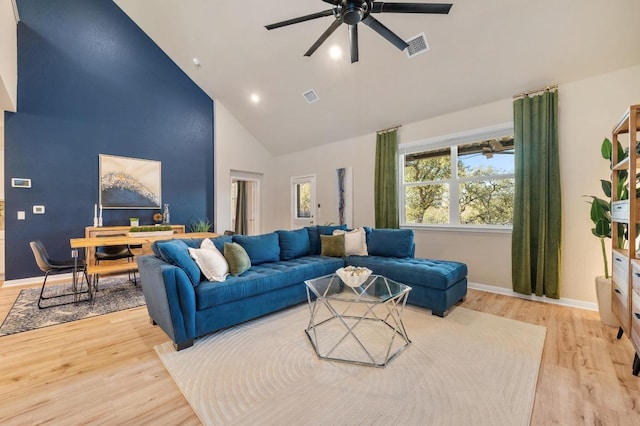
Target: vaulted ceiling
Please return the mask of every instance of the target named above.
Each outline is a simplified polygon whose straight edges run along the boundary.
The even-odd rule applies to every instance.
[[[639,0],[481,0],[455,0],[449,15],[377,14],[376,18],[405,40],[424,32],[431,50],[411,59],[365,25],[359,24],[360,61],[350,64],[348,28],[342,24],[310,58],[302,56],[334,20],[331,16],[268,31],[264,25],[329,9],[331,5],[321,0],[155,0],[151,2],[135,0],[114,0],[211,98],[221,101],[234,117],[274,155],[295,151],[372,132],[391,126],[413,122],[510,97],[514,94],[556,83],[562,84],[640,63],[638,40]],[[320,101],[308,105],[302,94],[311,88],[317,92]],[[344,53],[340,60],[331,59],[328,53],[332,45],[339,45]],[[249,98],[254,93],[259,95],[260,103],[253,103]]]

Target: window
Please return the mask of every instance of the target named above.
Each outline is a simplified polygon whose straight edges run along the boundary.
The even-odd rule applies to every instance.
[[[402,225],[451,225],[504,227],[512,225],[513,211],[514,177],[514,145],[511,127],[504,129],[498,128],[452,137],[432,143],[401,147],[401,180],[402,190],[400,191],[401,221]]]
[[[296,177],[291,179],[292,211],[292,221],[294,226],[301,226],[314,224],[315,212],[315,175],[310,175],[308,176]]]

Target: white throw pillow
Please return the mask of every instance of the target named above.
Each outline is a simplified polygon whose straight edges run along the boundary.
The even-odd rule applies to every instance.
[[[368,255],[366,243],[366,236],[365,232],[363,228],[357,228],[353,230],[348,232],[343,230],[334,230],[333,235],[344,234],[345,238],[345,255],[359,255],[364,256]]]
[[[200,249],[189,248],[190,255],[198,266],[207,280],[220,282],[225,281],[229,271],[229,267],[226,260],[210,239],[204,239]]]

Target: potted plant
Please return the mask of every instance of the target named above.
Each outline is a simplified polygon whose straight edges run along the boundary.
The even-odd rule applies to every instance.
[[[139,226],[139,218],[135,217],[130,217],[130,225],[131,227],[135,227]]]
[[[609,326],[618,327],[619,323],[611,308],[611,302],[612,280],[609,273],[608,262],[609,253],[606,248],[605,239],[612,236],[611,229],[612,225],[611,218],[611,206],[612,184],[610,180],[601,180],[601,186],[606,199],[601,198],[594,196],[590,196],[591,200],[590,216],[594,226],[591,230],[593,235],[600,239],[602,253],[604,266],[604,276],[600,276],[596,277],[596,288],[599,311],[602,323]],[[616,189],[616,199],[620,200],[628,198],[628,190],[626,187],[626,180],[627,176],[624,172],[620,172],[620,178]],[[605,138],[601,147],[601,151],[602,157],[611,163],[613,145],[609,139]],[[618,152],[618,159],[624,159],[627,155],[618,142],[617,146]],[[623,224],[616,224],[620,227],[618,230],[618,239],[624,238],[624,233]],[[623,244],[618,244],[619,248]]]
[[[193,220],[189,225],[190,232],[194,233],[198,233],[209,232],[212,226],[208,219],[196,219],[198,220]]]

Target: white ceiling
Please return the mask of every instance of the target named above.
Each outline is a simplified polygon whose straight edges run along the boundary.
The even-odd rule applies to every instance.
[[[411,59],[363,24],[359,25],[360,62],[352,65],[349,60],[347,27],[343,24],[310,58],[302,56],[334,19],[327,17],[268,31],[264,25],[328,9],[332,6],[320,0],[155,0],[151,2],[135,0],[114,0],[209,96],[220,101],[272,154],[277,155],[369,133],[391,126],[413,122],[510,97],[517,93],[556,83],[561,84],[640,63],[638,40],[640,0],[455,0],[449,15],[375,14],[376,18],[405,40],[425,31],[431,50]],[[341,45],[345,54],[339,62],[329,58],[328,51],[332,44]],[[313,87],[321,100],[308,105],[301,94]],[[254,92],[260,94],[261,102],[255,106],[248,97]],[[202,66],[196,67],[192,61],[195,56]]]

